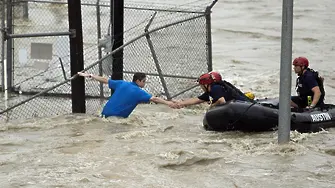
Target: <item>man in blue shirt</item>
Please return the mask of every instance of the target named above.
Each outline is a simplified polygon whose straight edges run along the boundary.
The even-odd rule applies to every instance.
[[[205,102],[210,102],[210,108],[215,107],[213,106],[224,104],[228,101],[235,99],[236,100],[249,101],[253,101],[253,99],[249,99],[246,95],[239,90],[228,82],[222,80],[222,78],[220,74],[216,72],[211,72],[203,74],[199,77],[198,81],[204,93],[196,98],[193,98],[178,102],[172,106],[175,108],[178,108],[196,104],[199,104]]]
[[[319,107],[323,105],[324,105],[324,99],[325,93],[323,85],[323,78],[319,77],[318,73],[313,70],[308,68],[309,64],[309,62],[307,58],[303,57],[299,57],[295,59],[294,60],[292,64],[293,64],[295,73],[298,75],[296,86],[296,91],[297,89],[298,96],[292,96],[291,99],[291,106],[297,108],[310,108]],[[308,97],[312,98],[311,99],[311,103],[309,105],[308,102]]]
[[[95,75],[79,72],[78,71],[78,75],[81,76],[91,78],[105,84],[108,84],[109,88],[114,90],[113,94],[105,105],[102,112],[102,116],[106,117],[113,116],[122,117],[127,118],[139,103],[147,103],[150,101],[157,103],[165,104],[171,106],[175,104],[171,101],[167,101],[163,99],[153,96],[142,89],[145,85],[146,79],[146,75],[143,73],[135,73],[133,77],[133,81],[129,82],[121,80],[114,80]]]

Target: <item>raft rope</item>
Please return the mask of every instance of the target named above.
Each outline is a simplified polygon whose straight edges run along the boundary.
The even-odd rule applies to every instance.
[[[249,107],[241,114],[239,118],[232,123],[230,123],[228,128],[231,129],[235,128],[234,127],[234,123],[235,125],[239,120],[240,122],[240,120],[249,110],[253,105],[257,104],[257,102],[253,102],[250,106],[249,104]]]

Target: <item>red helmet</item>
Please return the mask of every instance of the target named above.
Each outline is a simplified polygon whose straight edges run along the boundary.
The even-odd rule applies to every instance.
[[[209,72],[209,74],[211,74],[214,81],[215,82],[223,81],[222,80],[222,75],[221,77],[220,73],[216,72]]]
[[[303,57],[297,57],[299,58],[295,58],[292,64],[295,66],[305,66],[306,69],[309,65],[309,62],[307,58]]]
[[[222,79],[221,75],[217,72],[211,72],[203,74],[202,74],[198,79],[199,84],[202,85],[207,85],[212,84],[212,83],[221,81]]]

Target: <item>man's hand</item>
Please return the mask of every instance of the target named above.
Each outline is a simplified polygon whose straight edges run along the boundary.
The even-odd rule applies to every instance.
[[[177,102],[173,101],[175,102],[170,101],[169,106],[170,107],[175,109],[179,109],[183,107],[185,107],[179,102]]]
[[[80,76],[87,77],[91,77],[93,75],[86,73],[80,72],[76,73]]]

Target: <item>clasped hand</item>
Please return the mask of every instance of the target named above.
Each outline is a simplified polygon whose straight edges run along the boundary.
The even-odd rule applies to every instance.
[[[175,109],[179,109],[184,107],[184,106],[181,102],[177,101],[170,101],[169,106],[170,107]]]

